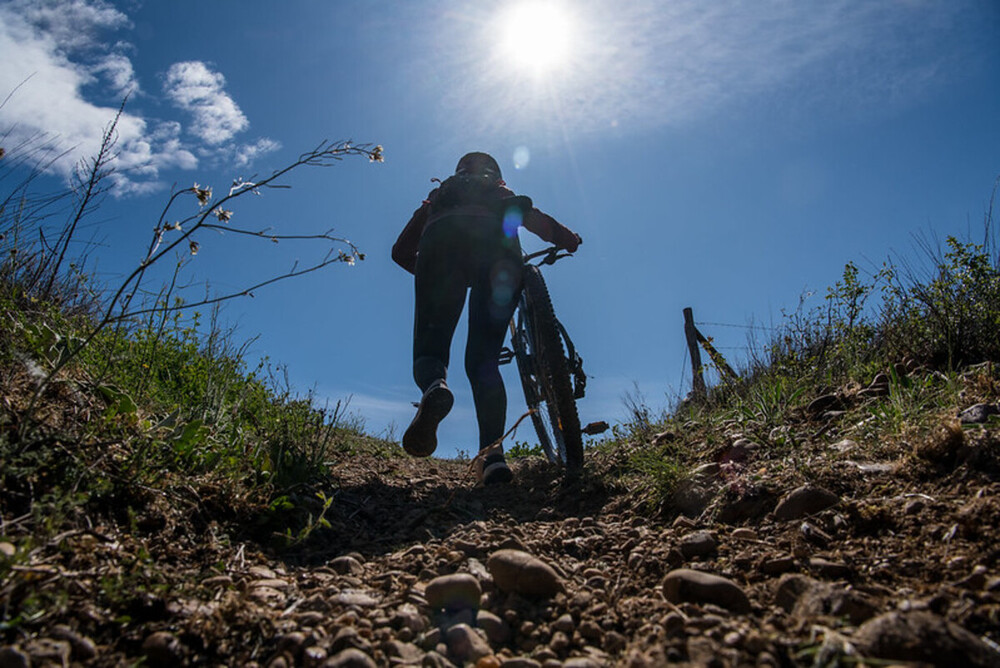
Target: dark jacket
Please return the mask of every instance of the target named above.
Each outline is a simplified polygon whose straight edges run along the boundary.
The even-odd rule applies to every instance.
[[[480,216],[496,219],[502,215],[496,208],[485,204],[468,204],[444,208],[434,206],[441,188],[435,188],[421,206],[416,210],[398,238],[392,249],[392,259],[404,269],[411,273],[415,272],[416,260],[420,239],[425,229],[440,218],[453,215]],[[530,198],[517,195],[501,183],[494,194],[499,201],[508,201],[514,203],[521,208],[523,213],[522,224],[526,229],[548,242],[572,252],[576,250],[581,240],[577,235],[550,216],[542,212],[532,205]]]

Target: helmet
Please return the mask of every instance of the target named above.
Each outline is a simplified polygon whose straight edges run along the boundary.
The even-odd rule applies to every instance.
[[[502,179],[500,167],[494,158],[488,154],[483,152],[472,152],[463,156],[456,167],[455,174],[464,174],[488,177],[498,180]]]

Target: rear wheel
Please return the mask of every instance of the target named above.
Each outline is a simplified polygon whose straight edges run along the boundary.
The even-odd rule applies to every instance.
[[[581,431],[570,370],[563,344],[561,330],[555,317],[548,291],[538,268],[528,264],[525,268],[524,290],[513,342],[514,351],[528,407],[535,410],[532,419],[541,445],[550,461],[563,465],[570,471],[580,470],[583,462],[583,448]]]

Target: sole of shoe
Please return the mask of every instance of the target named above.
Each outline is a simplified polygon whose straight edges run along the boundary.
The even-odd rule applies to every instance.
[[[429,390],[422,399],[416,415],[404,434],[402,444],[405,451],[412,456],[419,457],[428,457],[436,450],[437,442],[436,430],[438,425],[450,411],[453,405],[454,398],[450,390],[445,386],[439,386]]]

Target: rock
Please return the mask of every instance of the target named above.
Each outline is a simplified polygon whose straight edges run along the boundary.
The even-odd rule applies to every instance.
[[[770,556],[763,561],[760,566],[760,570],[764,573],[770,575],[779,575],[787,572],[795,568],[795,558],[791,555],[780,555],[776,556]]]
[[[476,662],[483,658],[491,655],[492,651],[486,640],[467,624],[458,624],[448,629],[445,636],[450,654],[462,662]]]
[[[416,665],[423,659],[425,652],[415,645],[395,639],[386,642],[381,645],[381,649],[388,657],[397,659],[401,662],[408,665]]]
[[[0,556],[8,558],[13,558],[16,554],[16,547],[11,543],[4,541],[0,541]]]
[[[269,579],[262,579],[251,582],[249,586],[251,589],[258,588],[268,588],[280,591],[284,591],[291,587],[290,583],[284,580],[275,578],[271,578]]]
[[[690,569],[677,569],[667,574],[662,584],[663,592],[668,601],[676,604],[685,602],[698,603],[711,603],[727,609],[738,614],[748,614],[751,609],[749,600],[743,589],[735,583],[723,577]]]
[[[877,611],[877,605],[859,593],[839,585],[822,582],[801,574],[786,574],[780,579],[776,588],[775,603],[801,622],[817,617],[848,617],[853,624],[859,624],[871,618]]]
[[[51,666],[68,666],[71,654],[71,646],[67,641],[48,638],[36,638],[27,642],[24,646],[24,651],[28,654],[32,665]]]
[[[377,668],[375,661],[365,653],[357,649],[349,648],[339,652],[333,656],[328,658],[322,665],[322,668]]]
[[[426,626],[426,621],[415,605],[409,603],[405,603],[396,610],[391,620],[391,625],[397,629],[408,629],[414,634],[418,634],[425,630]]]
[[[452,575],[439,576],[427,584],[425,591],[425,597],[429,606],[436,610],[444,609],[448,611],[455,611],[465,609],[478,610],[482,593],[481,587],[478,580],[473,576],[467,573],[457,573]]]
[[[56,639],[64,640],[70,644],[74,658],[81,661],[86,661],[95,658],[97,654],[96,645],[91,639],[81,635],[67,626],[63,625],[57,625],[52,629],[51,634]]]
[[[31,660],[27,654],[15,645],[0,648],[0,668],[31,668]]]
[[[552,627],[554,630],[569,634],[572,634],[576,626],[572,616],[568,613],[562,615],[552,623]]]
[[[845,564],[831,561],[821,557],[813,557],[809,559],[809,568],[820,576],[837,579],[842,578],[848,578],[852,573],[852,569]]]
[[[538,599],[549,598],[564,590],[562,582],[552,567],[526,552],[515,550],[499,550],[491,555],[487,563],[487,568],[493,577],[495,585],[502,591],[517,593],[529,598]]]
[[[604,638],[603,646],[604,650],[611,654],[617,654],[623,651],[626,647],[628,643],[627,637],[616,631],[609,631]]]
[[[820,487],[811,485],[805,485],[792,491],[781,500],[774,511],[775,518],[781,521],[793,520],[817,513],[835,505],[840,501],[838,496]]]
[[[687,535],[680,541],[679,548],[684,557],[689,559],[699,557],[707,556],[714,553],[717,548],[717,543],[714,537],[707,531],[699,531]]]
[[[604,664],[591,657],[571,657],[561,664],[562,668],[601,668]]]
[[[503,660],[501,664],[501,668],[542,668],[542,664],[538,661],[527,657],[516,657]]]
[[[757,532],[749,528],[742,527],[734,530],[731,535],[732,538],[740,540],[754,541],[759,539]]]
[[[354,557],[345,555],[333,559],[329,564],[330,568],[339,574],[346,575],[359,575],[363,574],[364,570],[363,566],[359,560]]]
[[[588,619],[581,622],[578,628],[581,637],[594,642],[600,642],[603,637],[603,630],[599,624],[592,620]]]
[[[480,610],[477,614],[476,621],[476,625],[485,632],[488,640],[495,645],[501,645],[506,643],[510,637],[510,628],[504,621],[494,614],[484,610]]]
[[[1000,404],[996,405],[992,404],[976,404],[962,411],[959,415],[959,419],[962,424],[986,424],[992,415],[1000,415]]]
[[[964,628],[933,613],[920,611],[906,612],[893,611],[879,616],[863,624],[853,636],[852,642],[864,656],[895,661],[910,661],[939,666],[995,667],[1000,665],[1000,653]]]
[[[328,655],[327,650],[319,646],[313,646],[303,649],[303,665],[307,668],[314,668],[320,666],[327,659]]]
[[[442,655],[436,651],[429,651],[423,658],[420,664],[422,668],[454,668],[454,664]]]
[[[142,645],[142,649],[146,656],[148,663],[155,668],[160,667],[167,668],[181,664],[184,659],[184,648],[181,642],[171,633],[164,631],[159,631],[147,636]]]
[[[552,636],[548,646],[556,653],[562,653],[570,646],[570,640],[567,634],[561,631],[556,631]]]
[[[834,410],[841,410],[846,408],[846,404],[841,397],[835,394],[827,394],[816,398],[808,405],[806,410],[813,415],[821,415],[827,411]]]
[[[357,629],[351,626],[342,626],[335,635],[330,646],[329,651],[335,653],[339,653],[347,649],[356,649],[365,652],[370,651],[371,647],[371,643],[365,638],[361,637]]]
[[[336,602],[346,606],[354,606],[362,608],[369,608],[378,606],[378,600],[368,593],[363,591],[351,589],[347,589],[333,597]]]

